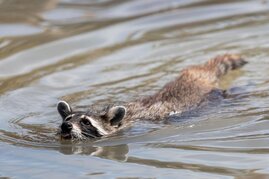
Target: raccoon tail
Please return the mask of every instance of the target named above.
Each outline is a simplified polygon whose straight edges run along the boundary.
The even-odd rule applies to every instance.
[[[243,66],[247,63],[241,56],[233,54],[224,54],[226,55],[221,55],[214,58],[202,65],[198,65],[188,68],[184,71],[183,72],[183,76],[193,80],[193,83],[198,83],[199,81],[199,85],[207,85],[211,86],[218,87],[220,78],[229,72],[229,71],[237,69]]]
[[[240,55],[230,54],[224,54],[226,55],[222,55],[215,57],[215,58],[208,61],[204,66],[205,69],[209,71],[212,71],[217,79],[218,79],[227,74],[229,71],[234,70],[240,68],[246,64],[249,63],[243,59]]]

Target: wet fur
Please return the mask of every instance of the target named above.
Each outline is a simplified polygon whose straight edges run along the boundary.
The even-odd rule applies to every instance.
[[[227,55],[218,56],[210,60],[204,64],[189,67],[183,70],[176,79],[168,83],[160,90],[154,94],[137,100],[132,102],[126,103],[121,106],[108,107],[103,111],[98,111],[92,114],[85,113],[85,115],[97,121],[98,125],[100,125],[102,129],[106,131],[106,135],[113,133],[129,125],[133,122],[139,120],[150,120],[154,121],[159,120],[164,120],[175,114],[180,115],[188,111],[194,110],[211,102],[223,99],[225,92],[219,88],[219,82],[220,78],[229,72],[229,71],[237,69],[248,63],[238,55],[234,55],[226,54]],[[72,119],[77,125],[81,124],[77,122],[81,118],[76,118]],[[71,110],[71,107],[67,106],[66,108]],[[61,115],[66,113],[62,113]]]
[[[166,118],[173,113],[179,115],[184,112],[194,109],[204,104],[214,101],[222,99],[224,96],[224,90],[219,89],[219,79],[230,71],[241,67],[247,63],[247,62],[238,55],[228,55],[218,56],[215,58],[210,60],[206,63],[201,65],[192,66],[182,71],[178,77],[175,80],[168,83],[159,91],[152,95],[127,104],[126,106],[127,108],[126,120],[142,119],[155,120],[162,120]]]

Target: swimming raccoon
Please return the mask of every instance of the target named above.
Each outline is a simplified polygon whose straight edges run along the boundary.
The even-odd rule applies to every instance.
[[[221,100],[224,96],[224,90],[219,89],[218,86],[219,79],[230,71],[241,67],[247,63],[245,60],[238,55],[234,55],[226,54],[227,55],[218,56],[210,60],[204,64],[192,66],[184,69],[176,79],[168,83],[160,90],[154,94],[128,103],[122,104],[121,106],[115,105],[111,105],[100,111],[85,111],[87,112],[74,111],[66,101],[60,101],[57,106],[57,109],[63,120],[59,130],[62,138],[67,139],[79,139],[94,138],[109,135],[121,129],[131,125],[134,121],[141,120],[167,120],[171,115],[175,114],[179,115],[198,108],[212,101]]]

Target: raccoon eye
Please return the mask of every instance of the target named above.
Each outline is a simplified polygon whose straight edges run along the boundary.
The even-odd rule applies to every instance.
[[[89,120],[85,118],[84,117],[81,121],[82,124],[86,125],[90,125],[91,124]]]

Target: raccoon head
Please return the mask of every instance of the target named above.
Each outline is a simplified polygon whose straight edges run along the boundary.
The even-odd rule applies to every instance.
[[[96,112],[89,112],[91,111],[86,112],[74,111],[72,109],[68,103],[64,101],[60,101],[57,105],[57,109],[63,120],[60,126],[59,133],[63,139],[78,139],[95,138],[100,137],[114,133],[122,124],[124,117],[126,113],[126,108],[122,106],[112,106],[108,107],[102,111]]]

